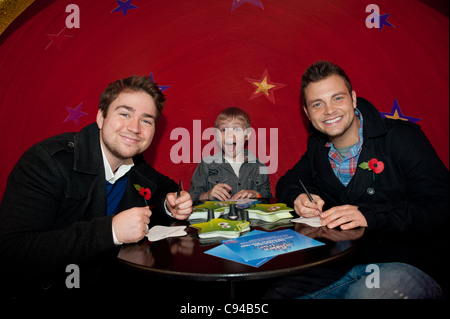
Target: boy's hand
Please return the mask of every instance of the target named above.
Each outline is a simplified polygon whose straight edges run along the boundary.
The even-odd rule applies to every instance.
[[[229,192],[232,188],[228,185],[224,183],[220,183],[216,185],[211,189],[211,190],[205,193],[203,193],[200,199],[203,200],[210,200],[217,199],[221,201],[225,201],[231,198]]]
[[[253,190],[242,190],[240,191],[234,195],[231,199],[234,200],[248,198],[257,198],[259,194],[257,191]]]

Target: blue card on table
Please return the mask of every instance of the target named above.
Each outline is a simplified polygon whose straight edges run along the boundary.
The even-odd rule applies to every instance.
[[[325,245],[325,244],[296,232],[291,229],[287,229],[278,231],[260,234],[252,236],[248,236],[222,241],[223,244],[246,261],[256,259],[265,258],[309,248]]]
[[[272,258],[264,258],[251,260],[247,261],[242,258],[224,245],[223,244],[204,252],[207,254],[225,259],[233,261],[254,267],[258,267],[271,259]],[[253,231],[242,236],[243,237],[255,235],[260,233],[265,234],[266,232],[261,231],[257,230],[253,230]]]

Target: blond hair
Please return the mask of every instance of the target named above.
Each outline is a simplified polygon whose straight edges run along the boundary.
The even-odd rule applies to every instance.
[[[225,109],[224,109],[218,116],[213,127],[218,128],[219,124],[219,122],[223,120],[228,121],[235,119],[233,118],[238,119],[243,121],[246,129],[250,128],[251,127],[249,115],[241,109],[236,107],[230,107]]]

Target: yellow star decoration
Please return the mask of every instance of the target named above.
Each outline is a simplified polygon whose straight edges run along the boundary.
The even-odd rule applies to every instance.
[[[260,82],[253,82],[253,84],[254,84],[258,87],[255,93],[255,94],[258,93],[262,92],[268,96],[269,96],[269,90],[275,87],[276,87],[276,85],[268,84],[267,81],[267,77],[264,77],[263,81],[259,83]]]
[[[250,96],[250,100],[262,95],[266,97],[268,99],[274,104],[275,104],[275,99],[273,91],[277,90],[286,86],[287,85],[283,84],[271,82],[267,69],[266,69],[263,74],[260,80],[255,79],[245,78],[252,86],[256,88],[251,97]]]

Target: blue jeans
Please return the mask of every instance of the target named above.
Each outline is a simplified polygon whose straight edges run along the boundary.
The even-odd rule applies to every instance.
[[[378,264],[359,265],[352,268],[332,269],[333,268],[318,269],[299,276],[292,276],[285,279],[283,283],[278,283],[277,287],[265,297],[274,298],[324,299],[441,299],[445,298],[442,290],[435,280],[419,269],[407,264],[401,263],[376,263]]]

